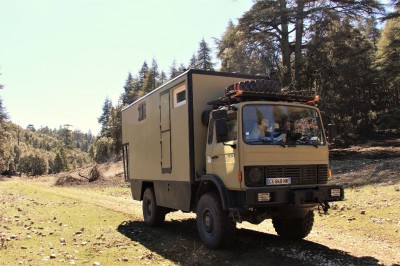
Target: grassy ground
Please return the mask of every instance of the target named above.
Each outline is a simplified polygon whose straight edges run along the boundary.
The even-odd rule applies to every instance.
[[[313,230],[304,241],[286,241],[278,238],[269,219],[257,226],[246,223],[239,224],[235,240],[230,247],[220,250],[209,250],[204,247],[199,239],[193,214],[186,214],[175,212],[167,215],[167,221],[162,228],[150,228],[144,225],[141,213],[141,203],[132,200],[129,187],[122,181],[120,166],[101,166],[106,173],[100,182],[89,183],[83,180],[60,186],[54,186],[57,177],[51,176],[32,179],[22,178],[0,179],[0,265],[93,265],[97,262],[102,265],[295,265],[400,265],[400,183],[399,174],[400,156],[381,156],[364,149],[368,153],[368,157],[338,159],[331,161],[336,174],[332,182],[345,185],[346,200],[333,205],[328,215],[316,215]],[[73,177],[80,178],[78,173],[67,173]],[[85,174],[83,169],[80,174]]]
[[[77,200],[73,198],[73,193],[67,196],[44,189],[38,189],[34,186],[26,185],[19,181],[2,181],[0,185],[0,201],[1,207],[0,222],[1,228],[0,265],[15,265],[19,264],[36,265],[48,265],[83,264],[92,265],[95,261],[103,265],[109,265],[128,264],[132,265],[147,264],[158,264],[159,260],[166,264],[172,264],[169,261],[143,247],[140,243],[135,242],[116,232],[121,221],[132,220],[134,216],[113,210],[109,210],[101,206],[95,206],[96,202],[88,202],[84,200]],[[91,198],[90,194],[86,193],[86,197]]]

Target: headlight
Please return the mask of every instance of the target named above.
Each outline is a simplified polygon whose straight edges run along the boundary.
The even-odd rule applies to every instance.
[[[264,172],[263,167],[245,167],[245,182],[246,186],[250,187],[259,186],[263,186],[264,184]]]

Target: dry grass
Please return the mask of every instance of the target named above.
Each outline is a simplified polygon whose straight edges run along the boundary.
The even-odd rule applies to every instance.
[[[45,189],[40,189],[36,186],[26,185],[19,181],[4,182],[0,189],[0,202],[2,209],[0,220],[0,233],[3,240],[0,251],[0,265],[15,265],[20,264],[35,265],[86,264],[91,265],[96,261],[104,265],[113,265],[125,262],[134,265],[143,264],[143,259],[137,259],[148,251],[137,242],[133,241],[116,232],[120,222],[133,217],[124,213],[106,209],[81,200],[78,200],[55,193]],[[159,259],[159,256],[154,255],[154,260]]]
[[[373,147],[359,145],[346,149],[341,154],[338,150],[331,163],[335,174],[332,182],[345,185],[346,200],[332,205],[329,215],[317,215],[313,230],[306,240],[298,242],[284,241],[277,237],[270,220],[256,226],[245,223],[239,225],[240,230],[236,241],[228,249],[216,251],[206,249],[201,243],[197,234],[194,219],[195,215],[176,212],[168,214],[166,228],[150,229],[143,225],[141,214],[141,204],[132,200],[130,191],[123,179],[122,163],[98,165],[99,179],[89,184],[88,180],[92,166],[56,176],[49,176],[30,179],[15,180],[4,178],[0,188],[0,195],[2,210],[0,214],[0,233],[5,233],[7,238],[14,234],[18,237],[0,243],[0,265],[14,265],[19,263],[32,265],[69,263],[73,260],[78,264],[91,264],[94,260],[99,261],[104,265],[153,265],[216,265],[220,264],[253,265],[277,264],[284,265],[302,264],[307,265],[393,265],[400,264],[400,188],[400,148],[394,145]],[[65,245],[61,244],[60,238],[65,238]],[[396,144],[399,140],[394,140],[390,143]],[[54,253],[57,258],[49,258]],[[7,256],[7,261],[1,260]],[[77,234],[81,228],[85,229]],[[35,223],[29,226],[30,221]]]

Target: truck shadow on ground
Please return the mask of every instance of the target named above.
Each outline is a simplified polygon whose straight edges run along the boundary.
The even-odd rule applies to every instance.
[[[284,240],[275,235],[246,229],[239,229],[234,232],[234,241],[223,249],[215,250],[210,250],[203,246],[197,234],[196,223],[194,219],[189,219],[185,220],[179,220],[167,221],[162,227],[152,228],[147,226],[141,221],[126,221],[119,225],[117,229],[119,233],[140,244],[152,252],[158,254],[164,258],[182,265],[278,265],[320,265],[379,265],[377,259],[368,256],[362,257],[354,257],[344,251],[332,249],[323,245],[305,240],[297,241],[292,241]],[[153,256],[149,254],[145,254],[144,258],[151,259]]]

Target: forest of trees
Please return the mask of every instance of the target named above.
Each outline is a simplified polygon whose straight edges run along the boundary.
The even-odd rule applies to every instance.
[[[2,117],[0,124],[0,174],[10,175],[18,173],[23,173],[34,176],[38,175],[59,173],[60,172],[73,170],[86,165],[93,160],[88,156],[88,151],[95,141],[95,137],[90,133],[83,133],[78,130],[72,131],[68,129],[68,125],[57,129],[51,129],[44,127],[36,130],[33,125],[28,125],[26,129],[6,120],[7,115],[4,108],[1,111]],[[3,101],[0,98],[0,107]]]
[[[68,144],[64,142],[64,147],[77,148],[87,152],[98,163],[121,158],[121,110],[142,96],[191,68],[205,70],[231,72],[268,76],[277,81],[284,87],[293,92],[305,92],[322,97],[319,104],[326,124],[331,123],[335,124],[342,138],[353,139],[360,136],[366,138],[378,132],[399,132],[400,126],[400,0],[390,2],[391,12],[385,14],[385,6],[375,0],[334,1],[298,0],[255,0],[251,9],[245,12],[236,24],[229,22],[226,29],[219,38],[215,38],[216,47],[214,51],[204,39],[199,42],[198,48],[187,64],[172,62],[167,73],[159,69],[157,61],[154,57],[150,65],[145,61],[137,74],[128,73],[123,90],[117,103],[113,104],[109,97],[105,99],[98,121],[101,125],[101,132],[92,143]],[[7,117],[0,98],[0,154],[12,152],[14,146],[3,141],[10,132],[3,127]],[[0,165],[7,165],[2,155]],[[52,160],[60,161],[61,154]]]
[[[360,136],[366,138],[374,133],[400,129],[400,7],[400,1],[392,1],[393,13],[385,14],[383,5],[376,0],[334,1],[323,1],[257,0],[251,9],[243,14],[237,25],[231,22],[219,39],[215,39],[217,49],[213,51],[204,39],[199,43],[199,47],[186,66],[181,63],[178,69],[176,61],[172,62],[167,80],[164,71],[159,72],[156,59],[153,60],[150,68],[145,61],[137,75],[128,74],[119,102],[114,107],[109,98],[105,100],[99,122],[102,126],[101,135],[93,150],[103,151],[103,155],[98,154],[95,161],[104,161],[111,156],[119,157],[121,148],[121,109],[163,83],[190,69],[215,70],[216,62],[211,58],[214,52],[220,63],[220,71],[269,76],[291,91],[299,91],[321,96],[320,106],[326,124],[331,123],[335,124],[342,138],[353,139]]]

